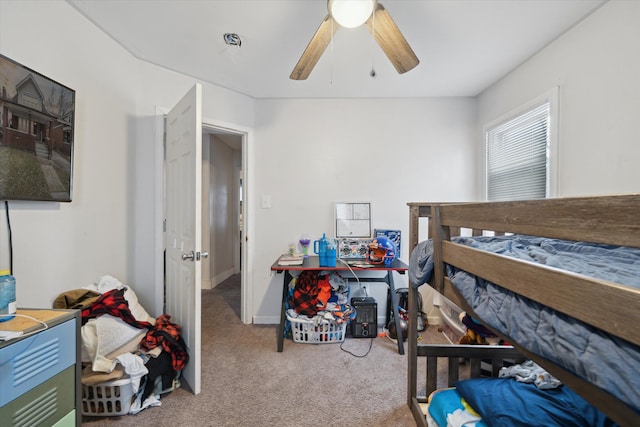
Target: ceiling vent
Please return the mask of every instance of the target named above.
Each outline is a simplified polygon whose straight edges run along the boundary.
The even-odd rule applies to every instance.
[[[239,35],[235,33],[225,33],[223,36],[224,40],[227,45],[233,46],[240,47],[242,43],[241,39]]]

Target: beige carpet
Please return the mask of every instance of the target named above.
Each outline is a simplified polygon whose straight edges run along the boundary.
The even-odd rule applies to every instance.
[[[386,337],[367,339],[347,337],[341,348],[340,344],[302,344],[286,339],[283,353],[276,352],[276,325],[243,325],[239,319],[240,295],[240,276],[234,276],[212,290],[203,291],[202,322],[202,392],[195,396],[185,389],[179,389],[162,398],[160,407],[149,408],[136,415],[117,417],[84,417],[83,426],[91,427],[112,426],[260,426],[299,427],[324,425],[329,426],[374,426],[383,427],[416,425],[406,403],[407,356],[398,354],[396,344]],[[446,342],[434,325],[422,333],[424,340]],[[361,357],[356,357],[343,349]]]

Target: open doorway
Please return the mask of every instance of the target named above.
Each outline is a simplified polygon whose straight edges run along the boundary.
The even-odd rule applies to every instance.
[[[190,355],[190,361],[184,375],[185,382],[196,395],[200,392],[201,374],[201,290],[204,282],[210,286],[221,280],[222,275],[240,271],[240,310],[242,323],[250,323],[253,316],[247,275],[241,271],[240,265],[251,265],[245,236],[241,252],[233,248],[240,245],[240,215],[239,200],[243,199],[242,237],[251,233],[247,229],[247,179],[240,188],[240,176],[247,173],[249,130],[227,125],[213,125],[218,121],[201,118],[202,89],[197,83],[170,110],[156,109],[156,126],[157,144],[155,162],[158,178],[156,188],[158,197],[156,207],[160,215],[156,216],[156,272],[159,279],[156,289],[156,310],[161,307],[163,313],[170,313],[182,328],[182,334]],[[218,196],[227,195],[235,192],[238,207],[226,215],[229,233],[238,235],[220,251],[218,244],[225,245],[224,240],[212,232],[210,224],[217,225],[218,211],[211,211],[220,200]],[[211,135],[234,135],[233,142],[229,148],[232,154],[227,157],[220,151],[213,150]],[[213,176],[224,168],[229,168],[238,177],[229,180],[227,185],[214,184],[214,192],[210,183]],[[216,267],[212,274],[210,259],[215,259],[226,252],[232,252],[231,265],[227,270]],[[241,143],[239,153],[233,153],[237,141]],[[223,204],[236,206],[235,198]],[[216,142],[224,138],[220,136],[215,137]],[[242,187],[243,197],[238,197]],[[207,171],[203,179],[203,169]]]
[[[203,272],[201,276],[204,280],[201,287],[207,289],[214,287],[216,283],[224,280],[224,276],[230,273],[240,274],[241,290],[241,322],[246,323],[252,323],[253,319],[251,286],[246,266],[250,265],[250,253],[247,242],[248,230],[248,215],[247,194],[249,193],[247,173],[247,165],[249,154],[250,129],[239,125],[231,125],[227,123],[220,123],[216,120],[205,118],[201,125],[203,152],[208,149],[207,160],[202,162],[203,166],[207,170],[207,174],[211,174],[211,145],[210,141],[212,137],[228,145],[234,153],[235,163],[240,158],[240,168],[233,167],[237,177],[233,180],[238,182],[237,191],[231,190],[238,195],[237,214],[232,215],[238,220],[234,222],[235,229],[234,234],[238,237],[231,246],[227,246],[224,250],[232,252],[234,257],[232,265],[221,273]],[[166,286],[164,278],[166,273],[165,268],[164,254],[166,249],[165,230],[166,206],[165,202],[166,178],[166,157],[165,134],[167,109],[157,108],[156,113],[156,126],[158,138],[158,146],[163,147],[162,151],[158,151],[156,159],[161,176],[158,190],[160,194],[158,212],[162,212],[162,216],[158,216],[158,266],[157,275],[162,278],[156,297],[156,305],[163,310],[165,306]],[[203,220],[202,229],[209,230],[210,212],[210,206],[216,206],[217,199],[211,197],[207,178],[206,192],[206,202],[202,200],[203,211],[201,217],[208,220]],[[211,253],[205,268],[210,268],[209,261],[216,258],[215,253],[211,249],[211,234],[207,231],[203,237],[207,239],[207,245],[202,247],[202,251]]]
[[[202,264],[202,289],[212,289],[234,275],[242,275],[242,239],[244,234],[243,225],[242,197],[243,191],[243,145],[244,135],[211,126],[203,125],[202,134],[203,151],[202,184],[202,228],[203,232],[202,241],[203,248],[208,248],[209,256],[208,260]]]

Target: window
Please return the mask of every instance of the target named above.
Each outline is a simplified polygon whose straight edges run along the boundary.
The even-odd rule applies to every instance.
[[[549,95],[539,98],[516,112],[509,114],[507,118],[485,127],[486,171],[486,199],[490,201],[534,199],[552,197],[552,183],[555,179],[551,166],[554,162],[556,149],[555,126],[555,95],[555,91]]]
[[[28,92],[23,92],[21,96],[21,104],[36,110],[40,110],[40,105],[39,98],[33,94]]]

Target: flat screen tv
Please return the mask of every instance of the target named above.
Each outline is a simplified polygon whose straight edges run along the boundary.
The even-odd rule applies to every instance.
[[[74,134],[75,91],[1,54],[0,56],[0,200],[17,200],[70,202],[72,198]]]

